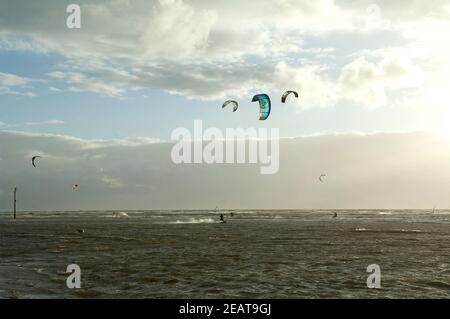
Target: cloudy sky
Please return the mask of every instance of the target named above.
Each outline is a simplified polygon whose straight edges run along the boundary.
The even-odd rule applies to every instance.
[[[176,0],[50,1],[0,0],[0,209],[7,209],[11,185],[19,183],[30,201],[22,204],[28,209],[101,208],[112,198],[111,204],[125,208],[180,207],[197,207],[221,205],[232,207],[355,207],[351,184],[360,186],[359,206],[381,207],[432,206],[446,200],[436,192],[421,201],[416,198],[425,192],[419,186],[415,192],[407,182],[395,201],[382,191],[392,182],[392,172],[385,170],[386,178],[358,174],[360,165],[397,165],[392,157],[382,160],[389,150],[392,155],[405,148],[411,165],[400,164],[396,182],[414,175],[415,181],[445,187],[448,169],[444,163],[448,142],[426,132],[448,136],[450,112],[450,3],[444,0],[378,1],[334,0],[258,0],[240,1]],[[249,185],[231,180],[229,176],[253,175],[253,167],[226,168],[214,165],[195,169],[189,166],[173,168],[169,161],[170,148],[165,143],[175,127],[192,128],[194,119],[202,119],[207,127],[278,127],[283,138],[294,138],[297,153],[282,149],[279,175],[253,178],[263,184],[269,181],[297,185],[294,193],[281,191],[273,201],[262,205]],[[299,175],[285,173],[302,163],[299,159],[318,165],[310,168],[315,174],[322,171],[346,173],[353,178],[346,181],[337,176],[328,192],[335,194],[339,188],[343,193],[320,202],[314,183],[306,182],[302,169],[295,170]],[[258,108],[251,100],[254,93],[268,92],[274,103],[269,121],[258,121]],[[75,177],[96,187],[74,199],[61,193],[67,180],[70,189]],[[81,6],[81,29],[68,29],[66,8],[72,2]],[[355,158],[345,159],[334,142],[347,149],[356,137],[367,142],[355,143]],[[37,153],[46,156],[38,173],[28,167],[29,155]],[[288,89],[300,91],[300,98],[284,104],[279,102],[282,92]],[[236,189],[224,196],[224,190],[203,189],[202,183],[217,183],[217,178],[223,178],[222,187]],[[189,181],[208,193],[206,199],[182,190]],[[220,108],[225,99],[238,99],[241,108],[235,113]],[[311,159],[327,155],[331,148],[339,160],[319,164]],[[427,168],[442,172],[431,179],[419,171]],[[310,143],[318,143],[308,154],[301,151]],[[308,193],[310,200],[296,196],[301,191]],[[420,165],[412,161],[415,156],[421,159]],[[43,183],[44,171],[50,179]]]

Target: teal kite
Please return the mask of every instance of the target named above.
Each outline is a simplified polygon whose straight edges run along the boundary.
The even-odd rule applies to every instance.
[[[265,120],[269,117],[271,109],[271,103],[270,99],[268,95],[263,93],[264,94],[258,94],[253,97],[252,102],[256,102],[257,101],[259,102],[260,110],[260,116],[259,120]]]

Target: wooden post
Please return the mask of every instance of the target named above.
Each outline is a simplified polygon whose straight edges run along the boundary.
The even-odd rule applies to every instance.
[[[16,219],[16,197],[17,187],[15,187],[14,190],[14,219]]]

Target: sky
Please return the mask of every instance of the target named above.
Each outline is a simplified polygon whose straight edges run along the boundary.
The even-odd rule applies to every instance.
[[[428,165],[438,165],[446,157],[447,143],[436,136],[450,137],[450,112],[450,2],[443,0],[420,1],[288,0],[211,1],[203,0],[24,1],[0,0],[0,209],[9,209],[8,197],[12,184],[21,184],[29,200],[22,203],[25,209],[105,208],[107,202],[121,208],[213,207],[220,204],[230,207],[355,207],[356,203],[349,196],[332,196],[325,201],[313,200],[319,194],[312,181],[304,181],[304,175],[285,175],[294,159],[320,157],[336,147],[321,140],[352,143],[355,137],[367,140],[380,155],[396,146],[407,149],[412,159],[422,152],[429,155]],[[152,156],[163,159],[172,131],[178,127],[192,128],[195,119],[201,119],[205,125],[222,129],[236,127],[279,128],[281,137],[288,141],[293,139],[298,150],[306,143],[318,143],[312,154],[298,154],[281,149],[280,175],[254,178],[264,184],[275,178],[287,184],[296,183],[311,191],[311,200],[292,199],[297,195],[289,192],[282,193],[263,205],[249,185],[226,179],[221,184],[234,189],[226,198],[222,190],[206,189],[203,196],[187,196],[180,185],[193,183],[203,190],[202,183],[216,183],[217,177],[196,177],[189,165],[177,166],[176,176],[167,161],[152,163]],[[365,200],[358,201],[359,207],[427,207],[449,202],[431,195],[421,200],[408,200],[424,192],[405,189],[397,201],[389,199],[388,194],[376,195],[376,190],[388,187],[388,181],[380,178],[375,185],[369,182],[369,177],[351,173],[353,185],[364,184]],[[46,172],[50,161],[58,168],[61,180],[41,181],[48,189],[48,196],[57,193],[76,179],[89,181],[98,187],[74,199],[72,194],[55,196],[54,202],[42,195],[40,187],[28,182],[38,177],[27,165],[32,154],[46,155],[39,172]],[[254,94],[263,92],[272,97],[273,107],[269,120],[259,121],[258,106],[250,101]],[[81,7],[81,29],[68,29],[66,7],[73,2]],[[219,176],[231,174],[230,167],[213,165],[199,168],[202,175],[210,171]],[[316,162],[314,173],[341,171],[341,162],[327,162],[324,168]],[[445,187],[448,168],[444,164],[431,183]],[[284,90],[296,90],[301,94],[298,99],[290,98],[284,105],[279,101]],[[233,98],[241,105],[237,112],[221,108],[222,102]],[[422,181],[417,167],[405,165],[402,177],[415,176]],[[253,176],[253,168],[244,166],[234,168],[241,174]],[[347,172],[359,171],[355,161],[349,159]],[[367,166],[375,165],[379,157],[363,158]],[[138,161],[146,174],[132,170]],[[355,155],[366,152],[361,142]],[[384,149],[377,141],[384,141]]]

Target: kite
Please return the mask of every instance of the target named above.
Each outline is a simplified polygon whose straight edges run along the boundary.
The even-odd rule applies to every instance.
[[[298,94],[296,91],[289,90],[285,92],[284,92],[281,98],[281,102],[284,103],[286,102],[286,99],[288,95],[293,94],[294,94],[294,95],[297,99],[299,95]]]
[[[259,120],[265,120],[269,117],[271,109],[271,103],[270,99],[268,95],[263,93],[264,94],[258,94],[253,97],[252,102],[254,102],[258,101],[260,106],[260,116]]]
[[[33,156],[31,161],[34,168],[35,167],[36,169],[36,162],[34,161],[38,158],[41,158],[41,156]]]
[[[222,108],[224,108],[229,104],[233,104],[233,112],[235,112],[238,108],[238,103],[236,101],[232,100],[228,100],[224,102],[222,106]]]

